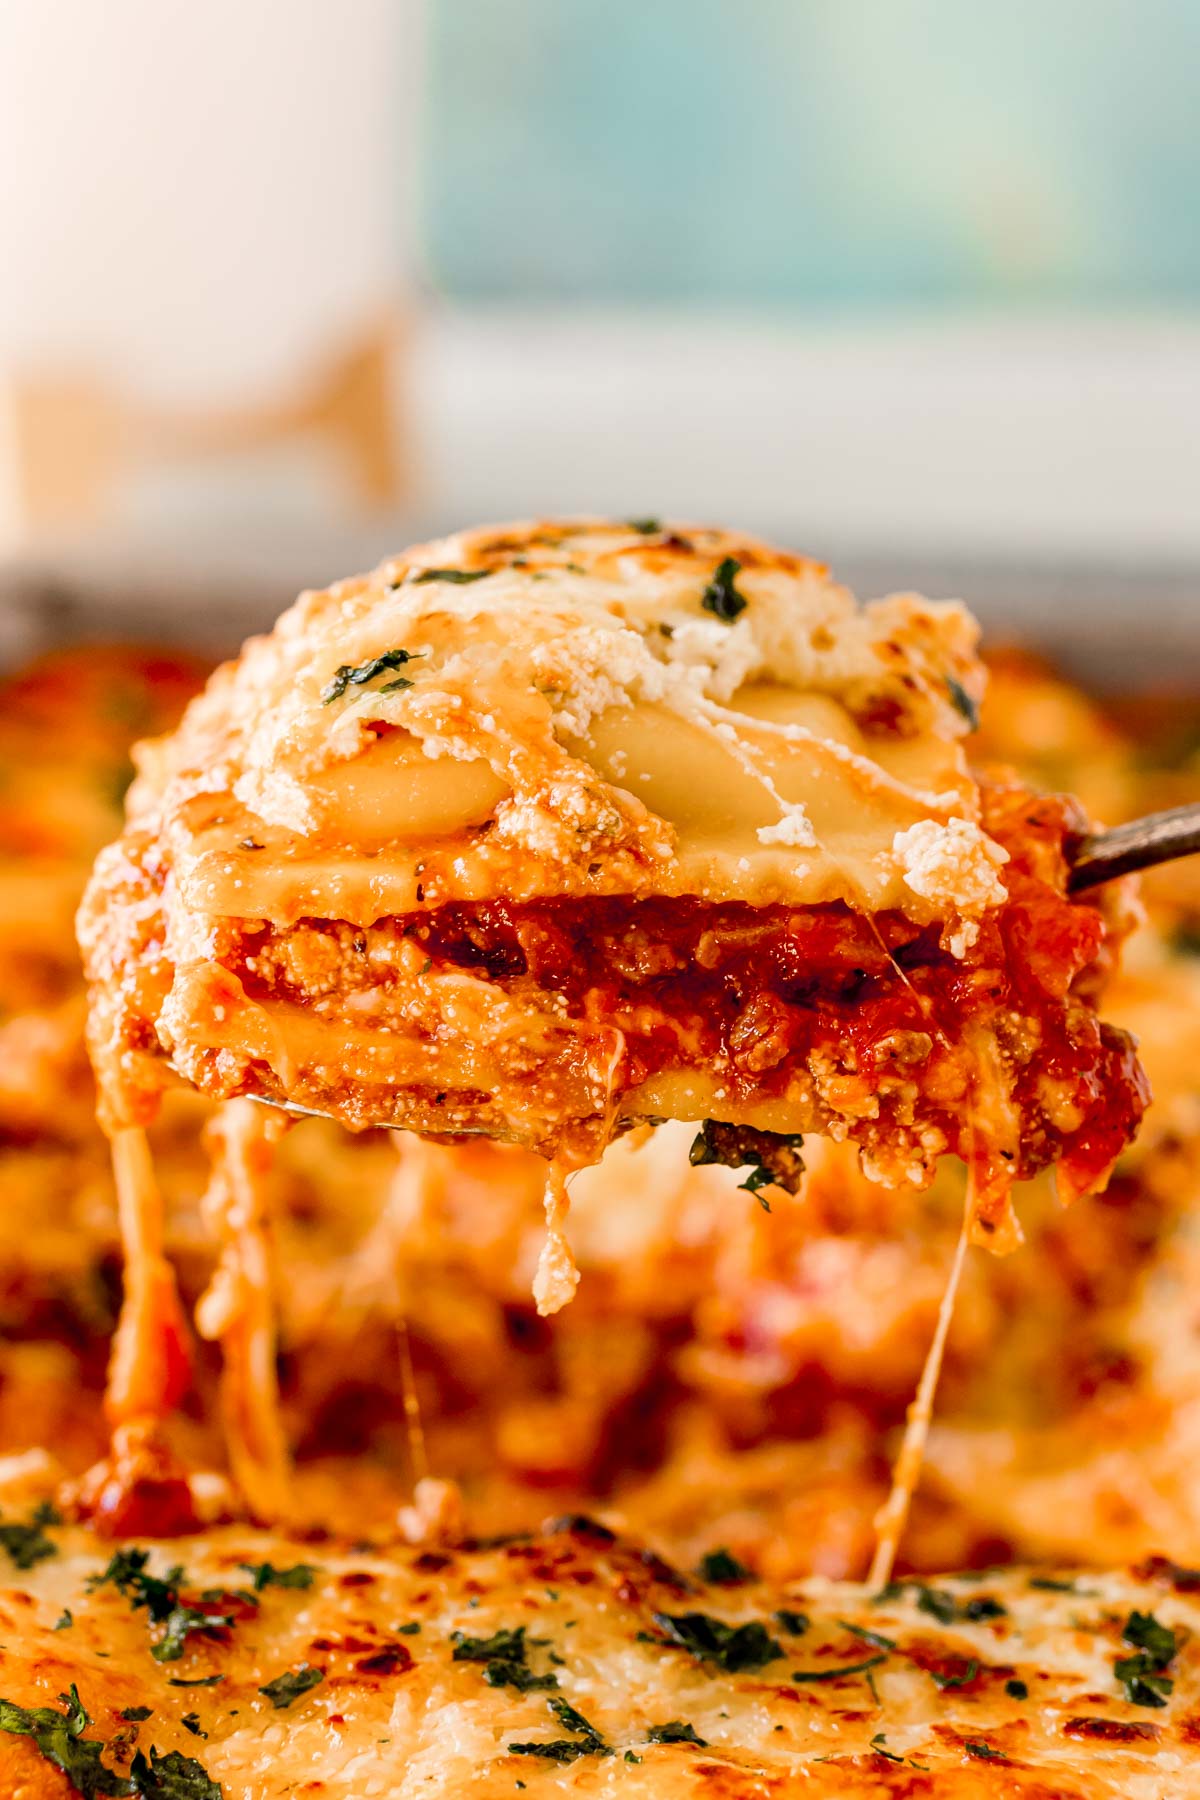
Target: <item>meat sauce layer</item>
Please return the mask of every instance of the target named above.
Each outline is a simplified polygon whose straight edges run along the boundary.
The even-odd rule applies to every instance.
[[[1012,851],[1004,873],[1009,900],[984,916],[976,944],[961,958],[944,949],[938,925],[920,926],[896,911],[864,916],[840,903],[803,908],[634,898],[457,904],[381,921],[364,931],[336,921],[305,921],[288,933],[243,937],[237,962],[248,992],[328,1007],[355,991],[373,990],[386,1027],[387,968],[406,943],[416,942],[434,970],[459,969],[544,1003],[548,995],[576,1022],[622,1033],[625,1047],[616,1087],[626,1093],[668,1070],[701,1070],[717,1079],[729,1104],[784,1097],[803,1070],[829,1116],[854,1120],[854,1136],[881,1144],[898,1131],[934,1155],[948,1147],[998,1176],[1021,1178],[1059,1157],[1072,1192],[1094,1184],[1130,1139],[1146,1102],[1144,1085],[1129,1037],[1097,1020],[1090,1001],[1110,949],[1100,908],[1065,898],[1062,845],[1074,819],[1065,803],[1004,791],[991,796],[989,827]],[[1010,1116],[1002,1118],[985,1104],[998,1093]],[[980,1080],[980,1054],[991,1062],[986,1081]]]

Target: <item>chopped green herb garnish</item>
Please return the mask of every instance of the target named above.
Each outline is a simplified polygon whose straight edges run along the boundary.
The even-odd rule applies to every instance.
[[[193,1711],[182,1716],[181,1723],[190,1733],[202,1738],[207,1738],[208,1734],[201,1727],[199,1715]]]
[[[557,1677],[551,1672],[539,1675],[523,1663],[493,1659],[484,1666],[484,1680],[492,1687],[512,1687],[520,1692],[543,1691],[558,1689]]]
[[[1007,1616],[1007,1610],[1004,1605],[991,1596],[976,1596],[961,1605],[961,1616],[968,1621],[977,1622]]]
[[[702,608],[712,613],[723,622],[732,623],[745,609],[748,604],[746,597],[736,588],[736,578],[742,568],[740,562],[732,557],[726,557],[718,565],[704,591],[701,602]]]
[[[194,1678],[186,1678],[172,1677],[168,1678],[168,1685],[179,1688],[206,1687],[212,1686],[222,1682],[225,1678],[223,1672],[202,1677]]]
[[[738,1184],[739,1191],[746,1191],[754,1196],[763,1210],[770,1213],[772,1209],[770,1203],[761,1191],[764,1188],[774,1185],[774,1178],[766,1168],[760,1166],[753,1169],[744,1181]]]
[[[43,1758],[62,1772],[76,1792],[88,1800],[101,1796],[129,1796],[136,1792],[132,1782],[110,1770],[102,1761],[103,1743],[82,1736],[92,1720],[83,1706],[76,1686],[72,1684],[69,1693],[59,1695],[64,1711],[44,1707],[26,1708],[0,1697],[0,1731],[30,1737]]]
[[[672,1615],[655,1612],[652,1617],[671,1642],[700,1660],[711,1662],[730,1673],[759,1668],[783,1655],[782,1649],[761,1624],[755,1621],[735,1626],[700,1612]]]
[[[944,1625],[954,1622],[957,1612],[957,1606],[953,1596],[945,1590],[919,1585],[917,1589],[917,1605],[919,1610],[930,1615]]]
[[[1068,1593],[1075,1593],[1079,1591],[1075,1579],[1063,1579],[1046,1576],[1035,1576],[1030,1578],[1028,1585],[1032,1589]]]
[[[271,1682],[259,1688],[259,1692],[269,1699],[277,1709],[287,1708],[298,1698],[312,1689],[324,1679],[325,1670],[302,1661],[297,1669],[286,1671]]]
[[[74,1624],[73,1614],[69,1608],[64,1608],[62,1612],[52,1628],[53,1630],[58,1631],[70,1628]]]
[[[604,1744],[603,1734],[587,1720],[585,1716],[564,1699],[560,1697],[548,1699],[547,1705],[564,1727],[594,1741],[598,1744]]]
[[[1178,1642],[1175,1631],[1162,1625],[1153,1614],[1145,1614],[1135,1610],[1130,1613],[1122,1630],[1122,1638],[1125,1643],[1149,1653],[1158,1665],[1163,1666],[1170,1662],[1177,1652]]]
[[[420,1633],[422,1628],[419,1622],[413,1621],[398,1625],[395,1629],[401,1635],[416,1635]]]
[[[803,1142],[802,1135],[769,1133],[706,1118],[688,1151],[691,1166],[719,1165],[734,1168],[750,1166],[753,1172],[739,1187],[754,1194],[767,1212],[771,1210],[769,1204],[760,1194],[762,1188],[774,1184],[793,1194],[797,1193],[805,1166],[800,1152]]]
[[[34,1511],[28,1523],[0,1523],[0,1546],[18,1569],[28,1570],[41,1561],[58,1554],[58,1547],[45,1534],[44,1526],[62,1524],[62,1517],[50,1503],[44,1501]]]
[[[626,523],[630,529],[642,535],[657,535],[662,529],[662,523],[659,518],[650,516],[642,518],[627,519]]]
[[[898,1647],[897,1642],[884,1634],[872,1630],[851,1622],[839,1619],[837,1623],[845,1630],[878,1648],[888,1651],[895,1651]]]
[[[175,1606],[167,1617],[162,1636],[151,1645],[151,1655],[159,1662],[177,1660],[181,1657],[188,1637],[193,1631],[214,1629],[231,1625],[233,1621],[232,1615],[215,1614],[180,1604]]]
[[[914,1592],[918,1609],[945,1624],[953,1623],[960,1616],[958,1604],[953,1595],[944,1589],[932,1588],[916,1580],[903,1579],[891,1581],[873,1597],[874,1603],[878,1604],[902,1597],[906,1592]]]
[[[443,582],[460,585],[470,584],[486,577],[494,572],[490,569],[474,570],[465,570],[453,568],[436,568],[423,570],[412,578],[411,585],[420,585],[435,582]]]
[[[939,1691],[949,1691],[969,1685],[978,1675],[980,1664],[973,1658],[959,1672],[951,1674],[936,1670],[929,1671],[932,1680]]]
[[[642,1758],[629,1749],[624,1752],[624,1761],[629,1764],[640,1765]]]
[[[880,1731],[870,1741],[870,1748],[877,1754],[894,1763],[903,1763],[904,1759],[901,1755],[896,1754],[885,1748],[886,1742],[886,1735]]]
[[[224,1800],[221,1785],[210,1778],[199,1762],[174,1750],[161,1756],[152,1745],[148,1757],[140,1750],[135,1753],[130,1770],[133,1786],[130,1791],[144,1800]]]
[[[87,1592],[93,1592],[110,1583],[129,1600],[134,1609],[146,1608],[153,1622],[163,1622],[177,1602],[177,1584],[184,1572],[178,1564],[168,1570],[164,1579],[146,1574],[149,1552],[138,1547],[116,1551],[104,1569],[86,1581]]]
[[[569,1740],[554,1740],[542,1743],[529,1742],[511,1743],[506,1747],[511,1754],[528,1755],[565,1764],[587,1755],[607,1756],[614,1753],[603,1736],[580,1712],[559,1696],[548,1699],[547,1706],[564,1727],[577,1735]]]
[[[791,1680],[798,1682],[825,1682],[870,1671],[887,1660],[887,1653],[880,1653],[866,1660],[853,1664],[808,1671],[795,1670],[791,1671]]]
[[[183,1578],[183,1568],[178,1565],[172,1566],[161,1579],[145,1572],[150,1553],[138,1548],[116,1551],[103,1571],[87,1580],[89,1593],[111,1583],[129,1601],[134,1610],[145,1608],[152,1622],[164,1626],[162,1634],[151,1646],[151,1654],[158,1661],[176,1660],[181,1656],[189,1633],[198,1630],[211,1630],[233,1624],[233,1617],[191,1607],[179,1602],[179,1584]]]
[[[810,1623],[809,1616],[801,1612],[787,1609],[779,1609],[773,1615],[775,1622],[785,1631],[791,1635],[801,1636],[808,1630]]]
[[[528,1665],[528,1649],[525,1626],[510,1629],[502,1628],[486,1638],[473,1637],[461,1631],[452,1633],[454,1643],[453,1660],[485,1663],[484,1678],[492,1687],[510,1686],[521,1692],[553,1690],[557,1688],[557,1677],[552,1673],[539,1675]]]
[[[691,1723],[677,1721],[670,1721],[661,1725],[650,1727],[645,1737],[648,1743],[671,1744],[685,1743],[704,1748],[708,1748],[708,1741],[699,1737]]]
[[[305,1589],[311,1587],[314,1575],[318,1572],[316,1566],[303,1563],[284,1568],[277,1567],[268,1562],[253,1564],[244,1562],[237,1565],[252,1575],[254,1591],[258,1592],[271,1585],[284,1588]]]
[[[1114,1673],[1130,1703],[1147,1707],[1162,1708],[1173,1691],[1174,1681],[1165,1672],[1177,1651],[1178,1641],[1175,1631],[1162,1625],[1153,1615],[1134,1610],[1130,1613],[1122,1629],[1122,1640],[1135,1648],[1136,1654],[1115,1659]]]
[[[460,1630],[452,1632],[453,1652],[453,1661],[488,1661],[494,1657],[522,1661],[526,1659],[525,1626],[510,1629],[502,1628],[486,1638],[474,1637]]]
[[[145,1706],[131,1706],[120,1711],[119,1716],[124,1722],[141,1722],[152,1716],[152,1708]]]
[[[612,1753],[606,1749],[602,1750],[583,1740],[553,1740],[545,1742],[512,1742],[506,1746],[508,1753],[535,1757],[561,1763],[568,1763],[587,1755]]]
[[[1173,1679],[1159,1672],[1158,1666],[1153,1659],[1143,1654],[1117,1659],[1114,1664],[1114,1674],[1124,1689],[1126,1699],[1132,1704],[1156,1708],[1164,1707],[1174,1687]]]
[[[720,1547],[704,1555],[701,1560],[697,1572],[701,1579],[709,1583],[732,1585],[754,1579],[753,1571],[740,1563],[726,1548]]]
[[[983,1760],[1005,1760],[1005,1753],[991,1746],[985,1741],[969,1741],[964,1742],[964,1748],[969,1755],[975,1758]]]
[[[946,684],[952,704],[968,724],[972,730],[978,730],[980,723],[980,716],[978,706],[975,700],[954,676],[946,675]]]
[[[409,662],[422,656],[423,652],[411,652],[402,648],[396,648],[385,652],[359,665],[341,665],[336,669],[332,678],[321,691],[322,703],[328,705],[343,697],[350,686],[361,686],[371,681],[378,675],[401,668]]]
[[[1026,1682],[1018,1678],[1013,1678],[1006,1681],[1005,1686],[1005,1692],[1012,1698],[1019,1700],[1024,1700],[1028,1698],[1029,1690]]]

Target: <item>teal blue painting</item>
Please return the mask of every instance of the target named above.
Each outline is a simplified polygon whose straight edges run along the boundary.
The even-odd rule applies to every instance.
[[[478,300],[726,303],[808,307],[1047,302],[1088,305],[1176,303],[1200,299],[1200,3],[1180,0],[740,0],[428,0],[429,70],[423,130],[423,234],[429,278],[455,296]]]

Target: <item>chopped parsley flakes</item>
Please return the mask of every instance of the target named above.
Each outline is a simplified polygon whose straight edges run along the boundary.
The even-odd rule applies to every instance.
[[[963,1747],[969,1756],[982,1760],[1006,1760],[1004,1752],[993,1747],[985,1741],[976,1741],[966,1740]]]
[[[979,1672],[980,1664],[976,1659],[971,1659],[959,1670],[952,1673],[938,1670],[929,1670],[931,1678],[939,1691],[947,1691],[965,1687],[974,1681]]]
[[[837,1623],[845,1630],[878,1648],[888,1651],[895,1651],[898,1647],[897,1642],[884,1634],[853,1623],[849,1621],[839,1619]]]
[[[28,1570],[41,1561],[58,1554],[58,1547],[45,1535],[45,1527],[62,1523],[61,1516],[49,1502],[42,1502],[35,1509],[28,1522],[16,1522],[0,1523],[0,1546],[18,1569]]]
[[[554,1673],[538,1674],[529,1665],[525,1626],[510,1629],[501,1628],[489,1637],[474,1637],[462,1631],[452,1633],[453,1660],[484,1663],[484,1680],[492,1687],[510,1686],[520,1692],[555,1690],[559,1684]]]
[[[951,703],[973,730],[978,730],[980,723],[980,716],[978,706],[975,700],[954,676],[948,674],[945,679]]]
[[[687,1651],[699,1660],[710,1662],[730,1673],[759,1668],[783,1656],[783,1650],[761,1623],[754,1621],[735,1626],[700,1612],[672,1615],[656,1612],[653,1616],[654,1622],[673,1644]]]
[[[103,1762],[104,1743],[83,1736],[91,1721],[74,1683],[68,1693],[59,1696],[63,1711],[48,1708],[25,1708],[0,1697],[0,1731],[31,1738],[44,1759],[64,1774],[74,1791],[86,1800],[106,1800],[110,1797],[140,1796],[144,1800],[222,1800],[222,1790],[197,1761],[174,1751],[162,1756],[153,1746],[147,1755],[139,1749],[133,1756],[127,1777],[118,1774]],[[129,1708],[121,1717],[140,1720],[151,1715],[148,1708]]]
[[[284,1588],[305,1589],[311,1587],[314,1576],[317,1572],[316,1566],[303,1563],[284,1568],[277,1567],[268,1562],[254,1564],[242,1562],[238,1566],[251,1574],[253,1587],[256,1592],[272,1585]]]
[[[775,1184],[793,1195],[798,1191],[805,1164],[800,1153],[804,1138],[798,1134],[778,1134],[706,1119],[689,1149],[689,1161],[692,1166],[720,1165],[735,1168],[751,1166],[752,1172],[738,1187],[753,1194],[766,1212],[772,1209],[760,1190]]]
[[[1165,1673],[1177,1651],[1178,1641],[1175,1631],[1164,1626],[1151,1614],[1145,1614],[1135,1610],[1130,1613],[1122,1629],[1122,1640],[1137,1653],[1114,1660],[1114,1674],[1124,1690],[1125,1697],[1131,1704],[1156,1708],[1165,1707],[1174,1687],[1174,1680]]]
[[[111,1584],[129,1601],[134,1610],[146,1609],[153,1623],[163,1626],[162,1634],[151,1646],[151,1654],[158,1661],[179,1660],[190,1632],[224,1627],[234,1623],[231,1615],[195,1608],[181,1602],[178,1589],[184,1573],[181,1565],[172,1566],[162,1578],[146,1573],[150,1553],[138,1548],[116,1551],[105,1569],[87,1581],[89,1593]]]
[[[303,1662],[294,1670],[286,1671],[272,1681],[260,1687],[258,1691],[270,1700],[276,1709],[288,1708],[295,1700],[311,1690],[324,1679],[324,1669]]]
[[[876,1605],[901,1597],[909,1591],[915,1596],[917,1608],[946,1626],[961,1621],[975,1622],[1005,1616],[1007,1611],[1000,1602],[989,1596],[976,1596],[960,1603],[947,1589],[931,1587],[918,1581],[905,1579],[891,1582],[873,1598]]]
[[[708,1748],[708,1741],[699,1737],[691,1723],[674,1720],[648,1729],[645,1740],[649,1743],[666,1744],[688,1744],[703,1748]]]
[[[697,1571],[701,1579],[712,1584],[734,1585],[753,1579],[753,1572],[741,1563],[726,1548],[720,1547],[703,1555]]]
[[[793,1681],[802,1683],[825,1682],[870,1671],[888,1660],[886,1652],[881,1652],[869,1658],[854,1664],[835,1666],[820,1670],[793,1670],[790,1677]]]
[[[470,584],[491,575],[494,571],[490,569],[468,570],[453,568],[435,568],[423,570],[412,578],[411,585],[417,585],[438,582],[460,585]]]
[[[559,1763],[568,1763],[588,1755],[607,1756],[614,1754],[612,1748],[598,1730],[580,1712],[559,1696],[548,1698],[547,1705],[561,1725],[576,1735],[569,1739],[561,1739],[544,1742],[516,1742],[506,1745],[510,1754],[532,1756]]]
[[[742,568],[740,562],[732,557],[726,557],[719,563],[703,593],[701,604],[703,609],[710,612],[722,622],[733,623],[746,608],[749,602],[737,588],[736,578]]]
[[[322,704],[328,705],[343,697],[350,687],[364,685],[383,673],[401,668],[409,662],[424,654],[397,647],[359,665],[339,665],[332,678],[321,691]],[[412,685],[406,676],[386,685],[382,691],[391,691]]]
[[[779,1609],[773,1615],[774,1621],[787,1633],[794,1636],[801,1636],[808,1630],[810,1623],[808,1615],[798,1611],[787,1609]]]

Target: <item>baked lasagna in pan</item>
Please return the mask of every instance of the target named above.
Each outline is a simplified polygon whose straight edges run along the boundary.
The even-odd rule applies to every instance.
[[[834,1127],[799,1150],[789,1129],[705,1113],[651,1129],[629,1105],[606,1159],[573,1179],[571,1237],[583,1280],[572,1308],[539,1318],[529,1288],[541,1251],[544,1166],[527,1146],[583,1160],[597,1121],[572,1117],[560,1143],[492,1119],[451,1143],[307,1120],[277,1141],[273,1114],[233,1098],[279,1076],[212,1057],[207,1094],[170,1084],[123,1198],[128,1274],[81,1042],[83,1006],[65,921],[88,859],[115,827],[128,737],[167,728],[197,673],[135,653],[83,651],[52,659],[3,688],[0,907],[13,904],[0,970],[0,1147],[7,1202],[0,1233],[0,1659],[0,1791],[215,1796],[560,1791],[1090,1796],[1187,1793],[1195,1783],[1193,1641],[1200,1488],[1192,1473],[1200,1378],[1190,1311],[1200,1152],[1195,1056],[1200,908],[1187,864],[1147,882],[1151,913],[1103,1003],[1141,1038],[1157,1098],[1102,1198],[1061,1212],[1050,1167],[1017,1191],[1026,1251],[965,1260],[921,1490],[889,1584],[797,1580],[804,1571],[861,1577],[896,1440],[937,1323],[964,1213],[964,1175],[948,1157],[889,1191],[865,1131]],[[945,822],[1021,813],[997,904],[920,922],[969,989],[977,946],[1003,924],[1022,854],[1067,921],[1095,918],[1087,963],[1063,991],[1072,1034],[1117,1048],[1094,1013],[1130,908],[1064,901],[1061,852],[1081,815],[1029,795],[1066,787],[1109,822],[1200,791],[1187,710],[1135,720],[1136,738],[1026,657],[999,657],[971,761],[998,765],[980,782],[945,729],[963,784]],[[176,865],[165,851],[117,1015],[107,1125],[146,1124],[175,1046],[157,1025]],[[133,894],[175,752],[147,747],[119,862]],[[752,546],[693,533],[710,578],[745,549],[744,598],[754,591]],[[405,667],[355,680],[357,646],[323,679],[353,705]],[[57,822],[35,851],[57,912],[21,900],[38,815]],[[971,1200],[992,1245],[1011,1237],[978,1159]],[[99,1399],[123,1288],[128,1325],[108,1388],[111,1443]],[[529,980],[480,956],[467,974],[529,998]],[[809,1165],[795,1197],[766,1181],[785,1150]],[[1028,909],[1007,936],[1034,965],[1047,950]],[[428,566],[473,573],[472,537],[430,553]],[[336,970],[300,1010],[343,1016]],[[954,707],[976,696],[979,670],[954,661]],[[1072,1130],[1045,1090],[1059,1137],[1037,1152],[1052,1164]],[[445,581],[452,599],[482,596],[483,577]],[[620,528],[634,555],[670,534]],[[247,1000],[272,1011],[279,997],[247,980]],[[754,1134],[721,1140],[704,1120]],[[341,1112],[336,1087],[311,1103]]]

